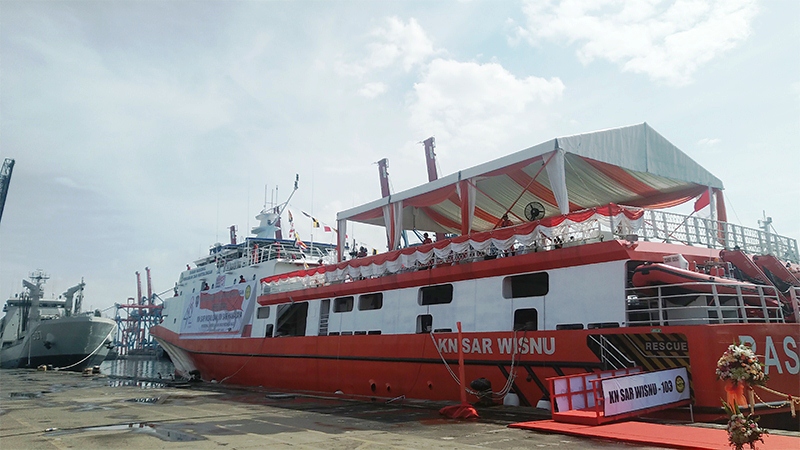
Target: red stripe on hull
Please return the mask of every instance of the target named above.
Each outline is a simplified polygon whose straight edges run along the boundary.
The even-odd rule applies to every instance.
[[[205,380],[286,390],[310,391],[330,394],[339,391],[355,396],[390,398],[403,395],[409,398],[458,401],[460,394],[459,388],[442,361],[429,335],[386,335],[213,339],[184,339],[161,327],[153,327],[153,335],[187,352]],[[753,342],[770,376],[769,388],[795,395],[799,386],[800,360],[798,326],[794,324],[774,324],[767,327],[740,324],[549,331],[517,333],[527,343],[518,347],[515,391],[534,407],[543,394],[538,383],[545,384],[546,378],[563,374],[581,373],[601,366],[600,359],[588,346],[589,335],[619,336],[621,342],[643,342],[632,347],[629,356],[647,364],[689,368],[696,411],[721,411],[719,398],[725,398],[724,383],[715,377],[716,362],[728,345],[741,339]],[[510,344],[501,351],[500,344],[514,335],[510,332],[464,333],[466,377],[468,381],[483,377],[490,380],[494,389],[498,390],[506,383],[505,373],[511,369]],[[449,340],[455,339],[455,333],[435,334],[436,341],[445,340],[443,352],[453,371],[457,369],[456,354]],[[685,336],[686,349],[665,339],[668,335]],[[761,392],[765,401],[779,401],[777,397]],[[760,413],[773,413],[779,410],[765,410]]]

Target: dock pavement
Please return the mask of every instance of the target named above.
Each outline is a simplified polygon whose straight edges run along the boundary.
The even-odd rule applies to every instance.
[[[501,406],[479,409],[482,419],[471,421],[450,420],[438,415],[438,409],[444,404],[414,403],[400,399],[394,402],[349,399],[270,392],[255,388],[247,389],[203,383],[189,386],[168,386],[157,383],[116,379],[101,375],[84,376],[79,373],[15,369],[0,371],[0,448],[4,450],[19,449],[295,449],[337,450],[342,449],[566,449],[655,449],[622,443],[509,428],[510,423],[550,418],[539,409]]]

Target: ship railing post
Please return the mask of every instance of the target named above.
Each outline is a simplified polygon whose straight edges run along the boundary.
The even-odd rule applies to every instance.
[[[739,310],[740,320],[743,319],[745,323],[749,323],[747,312],[747,307],[742,294],[741,290],[741,286],[735,286],[736,294],[737,306]],[[716,286],[714,286],[714,290],[716,291]]]
[[[695,240],[697,244],[702,244],[702,239],[701,239],[699,222],[697,217],[693,217],[693,224],[694,228]],[[688,228],[687,229],[687,241],[689,240],[688,237]]]
[[[713,301],[717,311],[717,315],[720,323],[724,323],[725,321],[722,313],[721,306],[717,289],[717,283],[711,283]]]
[[[665,323],[665,318],[666,312],[664,306],[664,302],[666,302],[662,295],[662,290],[661,286],[658,286],[657,289],[658,308],[659,320],[659,325],[664,327]]]
[[[736,232],[736,228],[731,224],[726,222],[726,232],[728,232],[728,229],[731,229],[730,233],[732,237],[733,243],[733,248],[737,247],[737,246],[741,248],[744,245],[740,245],[740,243]]]
[[[757,249],[750,248],[748,244],[747,237],[745,231],[745,227],[739,226],[739,227],[741,231],[742,241],[744,244],[742,248],[746,250],[749,253],[756,253]]]
[[[719,324],[725,323],[725,321],[721,307],[718,296],[716,295],[712,295],[712,299],[714,307],[716,311],[718,322]],[[713,289],[712,292],[713,294]]]
[[[689,227],[689,220],[684,220],[683,222],[683,226],[685,238],[685,243],[689,245],[692,245],[691,236],[692,235],[691,231]]]
[[[649,240],[649,235],[651,232],[653,240],[658,238],[657,232],[655,212],[652,210],[648,210],[650,221],[649,220],[651,230],[648,234],[647,222],[645,221],[643,225],[644,232],[646,241]]]
[[[662,212],[660,212],[661,217],[664,231],[666,235],[665,238],[665,242],[667,243],[671,243],[669,231],[670,228],[668,223],[666,214]]]

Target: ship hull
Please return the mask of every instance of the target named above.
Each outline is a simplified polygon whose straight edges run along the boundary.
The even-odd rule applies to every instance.
[[[65,370],[79,371],[84,368],[99,364],[104,360],[109,350],[107,344],[116,325],[112,320],[93,316],[72,316],[40,321],[18,342],[3,349],[0,353],[1,368],[27,368],[45,365]]]
[[[170,354],[180,371],[198,371],[203,380],[284,390],[332,394],[337,392],[356,398],[389,398],[401,397],[440,401],[459,401],[460,389],[452,374],[457,372],[457,352],[459,344],[465,354],[466,383],[479,378],[488,378],[496,392],[506,384],[510,373],[516,374],[511,388],[519,397],[522,405],[535,406],[548,398],[547,378],[608,368],[610,352],[621,364],[643,366],[647,371],[686,366],[690,373],[694,412],[698,418],[712,420],[722,416],[720,398],[726,398],[725,383],[715,378],[716,361],[732,342],[750,342],[764,359],[772,390],[791,393],[797,391],[800,369],[798,325],[794,324],[732,324],[693,326],[631,327],[607,329],[464,333],[460,344],[455,333],[379,335],[260,338],[198,339],[184,338],[162,327],[154,327],[151,332]],[[778,412],[779,397],[760,391],[763,413]]]

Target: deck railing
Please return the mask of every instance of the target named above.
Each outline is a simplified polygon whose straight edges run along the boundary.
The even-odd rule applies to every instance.
[[[701,283],[685,283],[626,289],[627,297],[626,308],[627,326],[655,326],[735,323],[781,323],[785,322],[782,304],[776,289],[771,286],[754,286],[745,290],[738,286],[730,293],[730,286],[721,283],[703,282]]]
[[[267,283],[262,288],[264,293],[289,291],[327,284],[333,284],[366,278],[373,278],[445,265],[459,264],[486,259],[499,258],[580,245],[612,239],[633,239],[704,246],[717,249],[733,249],[737,247],[750,254],[770,254],[789,261],[798,261],[797,240],[764,231],[698,217],[645,209],[644,214],[632,220],[608,219],[596,216],[581,222],[565,221],[558,225],[539,231],[516,235],[509,239],[500,240],[492,239],[489,245],[448,246],[432,252],[424,252],[402,259],[402,263],[390,267],[386,264],[355,264],[344,269],[338,269],[335,276],[328,272],[325,279],[303,280],[304,274]]]
[[[699,245],[717,249],[733,249],[737,247],[749,254],[768,254],[796,263],[800,262],[797,240],[759,229],[751,228],[701,217],[685,215],[655,210],[645,210],[643,225],[640,230],[630,230],[644,240],[651,241],[678,242],[690,245]]]

